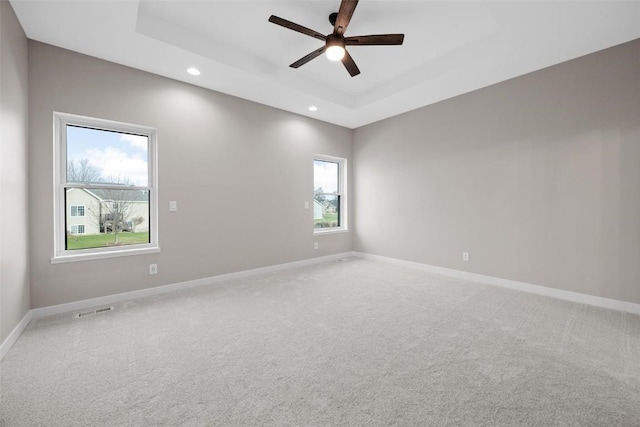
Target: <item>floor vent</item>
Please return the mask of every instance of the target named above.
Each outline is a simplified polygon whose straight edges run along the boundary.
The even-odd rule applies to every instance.
[[[80,318],[88,316],[90,316],[102,313],[111,311],[115,310],[113,306],[108,306],[110,307],[105,307],[93,309],[81,312],[74,313],[74,317],[76,318]]]

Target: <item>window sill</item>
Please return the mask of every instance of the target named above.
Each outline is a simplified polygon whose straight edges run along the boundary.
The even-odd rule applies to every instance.
[[[314,235],[337,234],[342,233],[347,233],[349,230],[345,228],[336,228],[334,229],[314,229]]]
[[[160,247],[146,247],[144,248],[140,248],[124,249],[116,251],[86,253],[78,254],[69,254],[54,256],[51,260],[51,264],[65,263],[72,262],[92,260],[138,255],[154,253],[160,253]]]

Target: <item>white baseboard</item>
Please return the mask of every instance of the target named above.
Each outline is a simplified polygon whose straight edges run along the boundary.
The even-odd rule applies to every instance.
[[[329,262],[353,256],[351,251],[342,253],[319,257],[237,272],[177,283],[100,297],[33,309],[29,311],[0,346],[0,361],[1,361],[26,328],[31,320],[53,315],[73,312],[99,306],[103,306],[150,296],[202,286],[209,285],[226,281],[295,268]]]
[[[461,279],[474,281],[482,283],[541,295],[635,314],[640,314],[640,304],[621,301],[573,292],[505,279],[413,262],[359,252],[346,252],[337,254],[259,268],[150,288],[40,308],[32,309],[27,313],[0,346],[0,362],[26,328],[31,320],[48,316],[76,311],[176,291],[247,277],[333,261],[348,257],[356,257],[390,263]]]
[[[33,319],[33,314],[31,309],[25,315],[3,342],[0,345],[0,362],[1,362],[10,349],[18,339],[26,328],[31,320]]]
[[[337,254],[286,263],[214,276],[166,285],[89,299],[68,303],[32,309],[33,315],[33,319],[80,310],[105,305],[171,292],[242,278],[279,271],[283,270],[328,262],[352,256],[352,252],[346,252]]]
[[[419,263],[407,261],[376,255],[358,252],[353,252],[353,256],[373,260],[404,266],[460,279],[468,280],[545,296],[615,310],[636,314],[640,314],[640,304],[616,300],[569,291],[500,278],[473,273]]]

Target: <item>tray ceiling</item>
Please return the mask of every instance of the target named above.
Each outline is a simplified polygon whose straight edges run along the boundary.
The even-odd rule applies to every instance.
[[[29,38],[339,125],[354,128],[424,106],[640,37],[640,1],[400,1],[360,0],[346,35],[405,33],[403,46],[353,46],[348,48],[362,73],[352,79],[341,64],[318,58],[298,69],[289,68],[289,64],[322,45],[320,41],[269,23],[267,19],[273,14],[327,34],[333,31],[327,16],[338,9],[339,1],[210,0],[206,1],[108,1],[11,0],[12,5]],[[194,66],[201,70],[201,76],[190,76],[185,69]],[[317,105],[318,111],[309,112],[309,105]]]

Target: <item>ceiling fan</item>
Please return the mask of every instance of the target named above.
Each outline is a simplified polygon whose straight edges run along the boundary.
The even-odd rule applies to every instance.
[[[329,15],[329,21],[334,27],[333,33],[328,35],[324,35],[318,32],[274,15],[270,15],[269,22],[273,23],[315,38],[325,42],[324,46],[308,54],[290,65],[293,68],[297,68],[326,52],[328,58],[335,61],[341,60],[347,70],[352,77],[361,73],[351,56],[346,50],[346,46],[369,45],[402,45],[404,38],[404,34],[388,34],[345,37],[344,34],[350,22],[358,2],[358,0],[342,0],[338,11]]]

